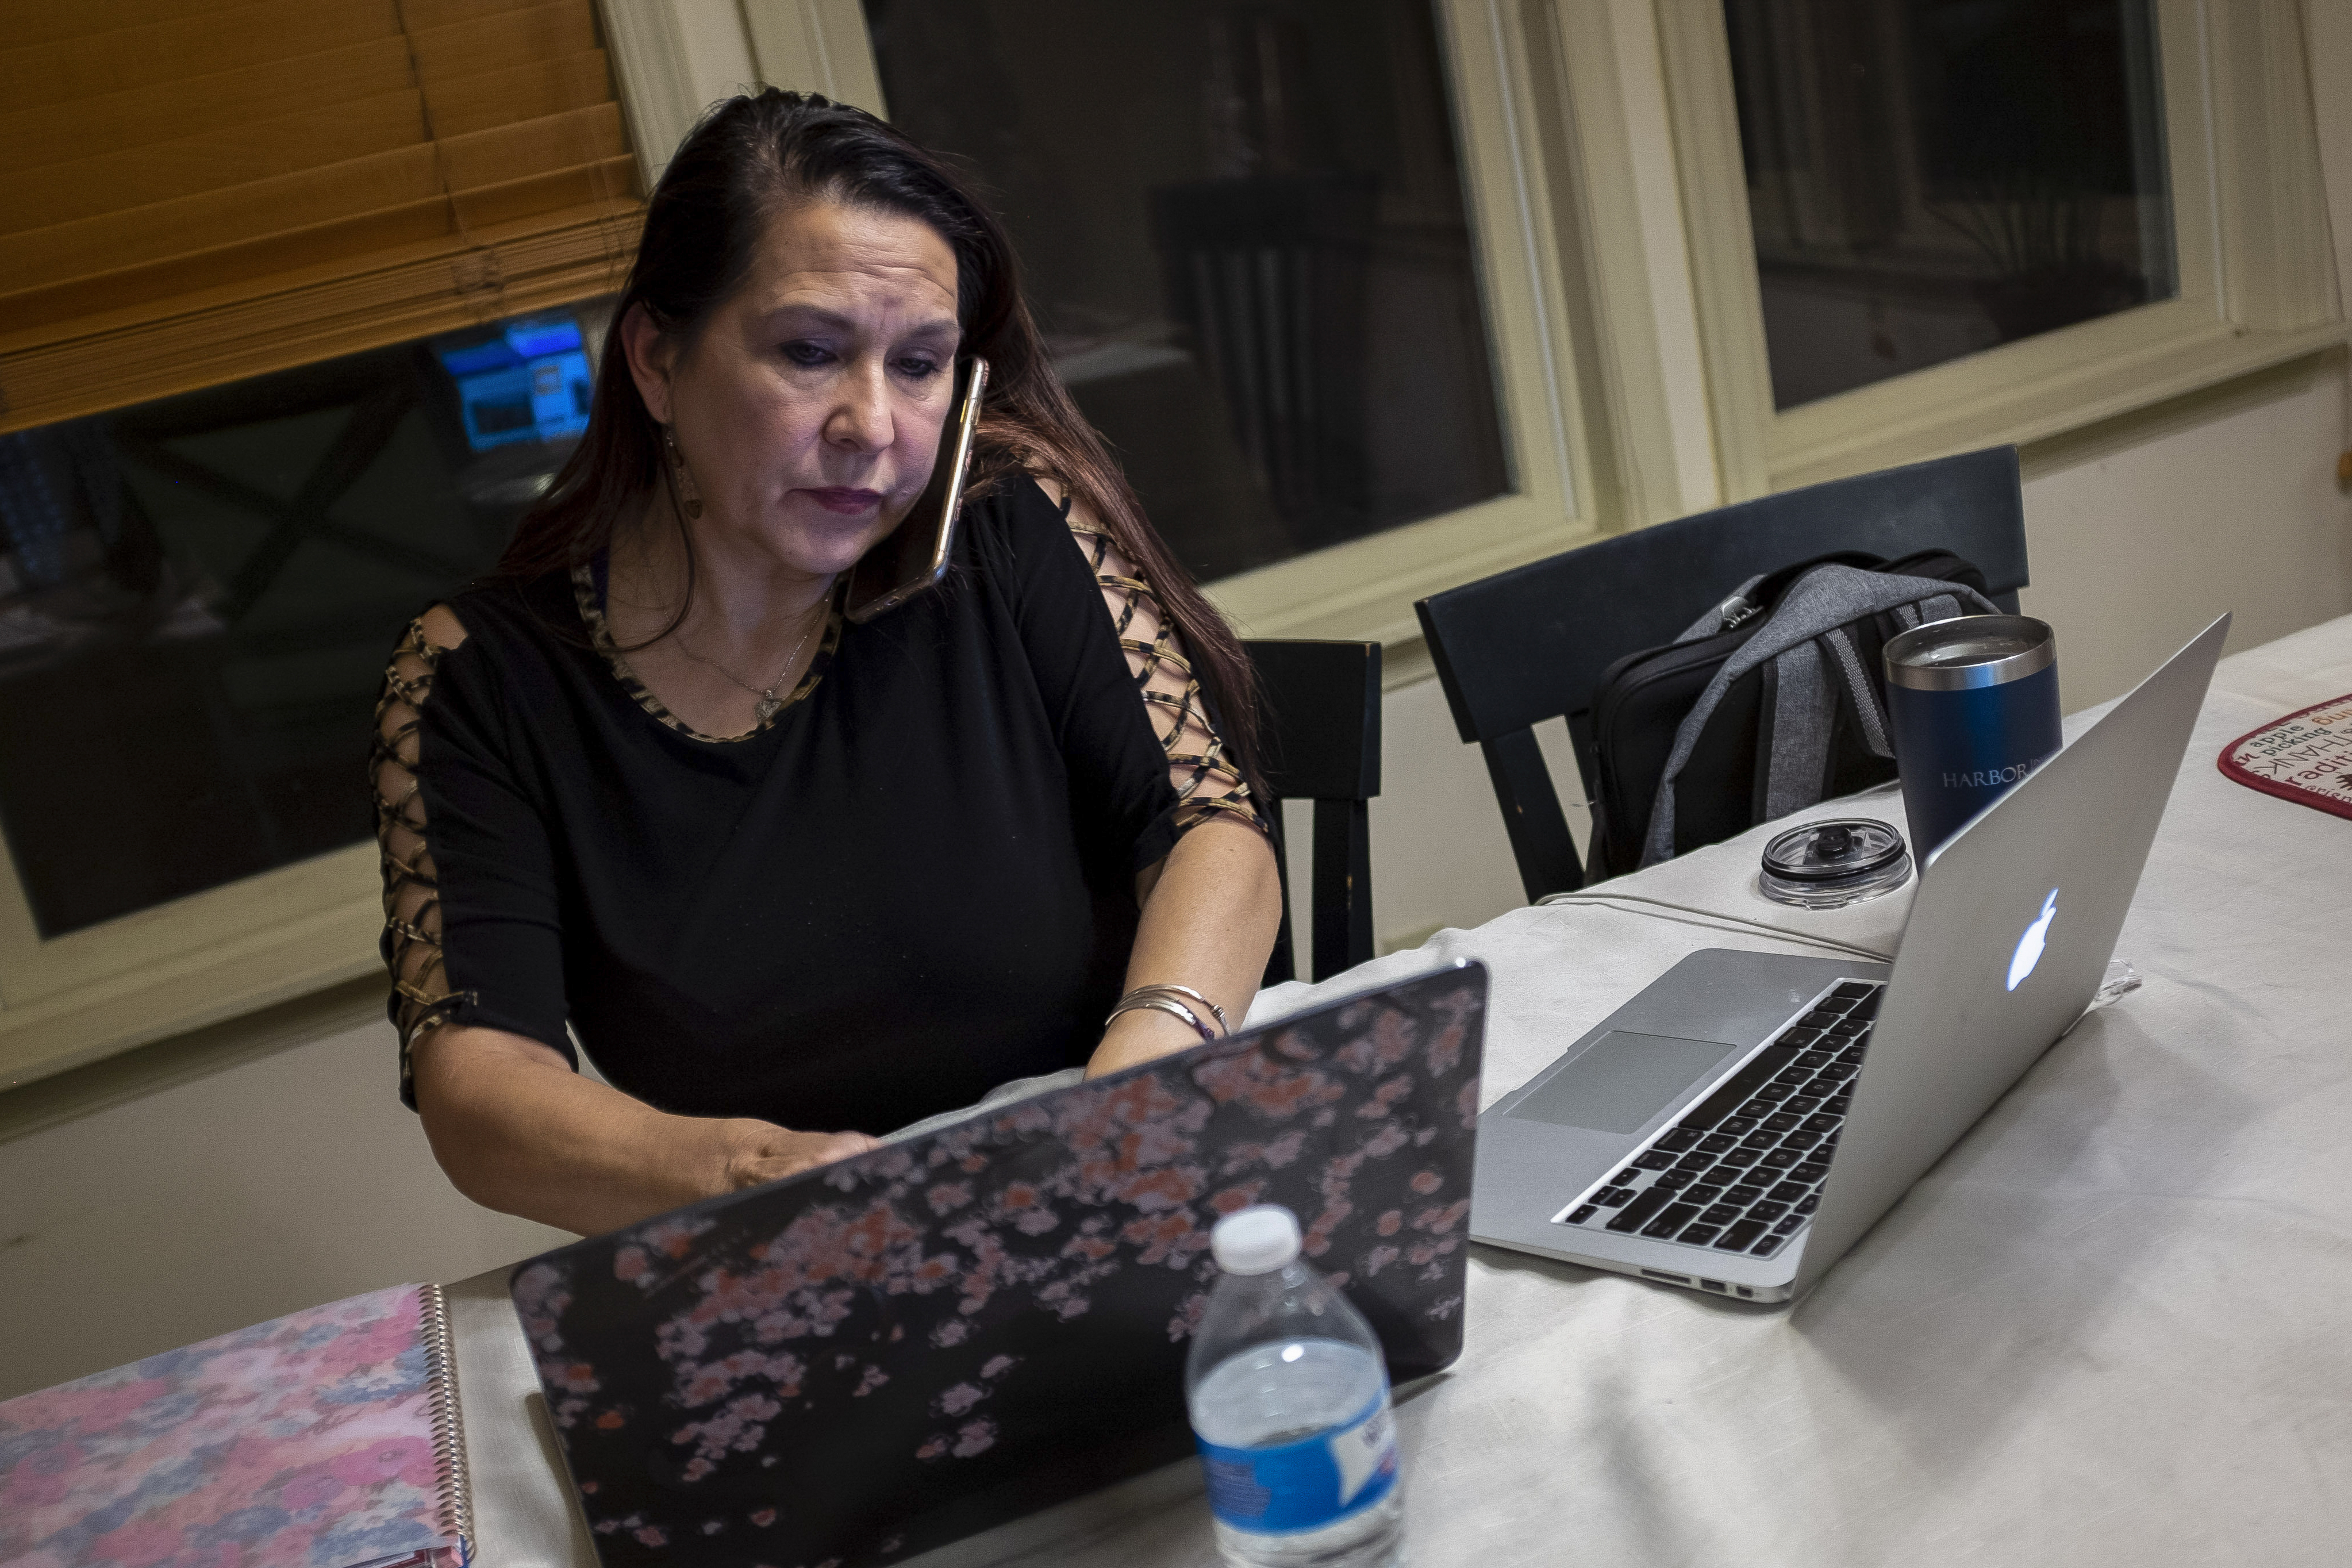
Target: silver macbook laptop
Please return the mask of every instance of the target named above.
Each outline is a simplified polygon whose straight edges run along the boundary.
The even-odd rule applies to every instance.
[[[1786,1302],[1809,1289],[2092,1004],[2132,899],[2229,626],[2224,615],[2050,762],[1943,845],[1924,868],[1895,964],[1710,950],[1692,953],[1479,1118],[1471,1220],[1473,1239],[1743,1300]]]

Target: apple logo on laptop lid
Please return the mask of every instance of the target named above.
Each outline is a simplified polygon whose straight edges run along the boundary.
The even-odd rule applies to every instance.
[[[2030,975],[2037,965],[2046,947],[2048,929],[2054,918],[2054,907],[2058,889],[2053,889],[2046,897],[2039,913],[2021,934],[2009,966],[2006,988],[2012,992]]]

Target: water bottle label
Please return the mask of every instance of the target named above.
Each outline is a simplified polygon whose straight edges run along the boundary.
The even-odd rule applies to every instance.
[[[1224,1447],[1200,1439],[1211,1508],[1218,1519],[1234,1529],[1265,1533],[1286,1533],[1318,1528],[1340,1521],[1381,1500],[1394,1487],[1398,1469],[1392,1418],[1384,1390],[1361,1415],[1341,1427],[1288,1444],[1244,1448]]]

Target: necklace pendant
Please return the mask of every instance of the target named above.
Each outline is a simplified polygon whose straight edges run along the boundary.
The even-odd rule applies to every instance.
[[[782,700],[774,696],[772,689],[762,692],[755,705],[755,712],[759,721],[764,723],[771,720],[783,706]]]

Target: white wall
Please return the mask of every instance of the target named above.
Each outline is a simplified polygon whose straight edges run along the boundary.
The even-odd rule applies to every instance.
[[[282,1018],[211,1058],[229,1063],[9,1138],[11,1104],[0,1099],[0,1398],[331,1298],[404,1280],[461,1278],[555,1245],[560,1234],[478,1210],[449,1189],[392,1088],[392,1036],[349,1007],[281,1047]],[[2029,452],[2026,499],[2033,582],[2024,605],[2056,626],[2067,705],[2079,708],[2117,693],[2221,608],[2236,609],[2235,647],[2352,611],[2352,505],[2332,477],[2347,421],[2340,353]],[[1387,947],[1411,942],[1440,925],[1473,926],[1518,904],[1522,895],[1479,755],[1458,742],[1434,681],[1393,689],[1384,704],[1384,795],[1373,807],[1375,921]],[[2314,16],[2315,68],[2336,190],[2352,185],[2352,8],[2322,0]],[[2352,258],[2352,194],[2338,195],[2338,251]],[[1569,780],[1561,735],[1550,738],[1556,776]],[[1694,386],[1669,388],[1679,407],[1696,406]],[[1688,289],[1687,278],[1660,275],[1659,291]],[[1633,97],[1655,97],[1653,82],[1628,84]],[[70,1100],[56,1084],[25,1092]]]
[[[2062,690],[2070,711],[2119,695],[2218,614],[2235,612],[2229,649],[2235,651],[2352,610],[2352,499],[2336,483],[2336,463],[2344,443],[2347,388],[2345,356],[2339,352],[2207,398],[2165,421],[2170,427],[2122,444],[2095,439],[2052,445],[2032,467],[2024,488],[2033,585],[2021,595],[2022,608],[2051,622],[2059,637]]]
[[[331,1030],[285,1049],[0,1143],[0,1399],[314,1304],[389,1284],[459,1279],[572,1240],[568,1235],[481,1209],[456,1194],[436,1167],[414,1118],[394,1097],[396,1040],[379,1016]]]

